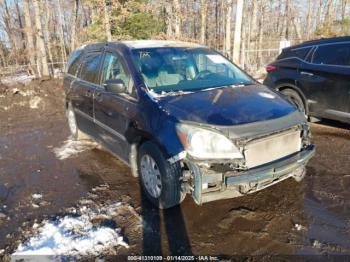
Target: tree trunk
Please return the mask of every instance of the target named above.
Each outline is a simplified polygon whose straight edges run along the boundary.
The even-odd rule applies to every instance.
[[[74,0],[74,5],[72,15],[71,32],[71,43],[70,47],[71,53],[76,49],[76,30],[78,18],[79,6],[79,0]]]
[[[207,0],[201,0],[201,23],[200,40],[201,44],[205,44],[206,42],[206,37],[207,19]]]
[[[51,42],[49,26],[50,20],[50,10],[48,0],[44,0],[45,2],[45,14],[44,33],[44,37],[46,44],[49,61],[51,64],[49,68],[50,68],[50,74],[53,75],[54,71],[53,63],[53,59],[51,47]]]
[[[226,30],[225,45],[225,53],[231,60],[231,27],[232,9],[232,0],[228,0],[227,3],[226,23],[225,30]]]
[[[285,39],[289,39],[289,30],[290,8],[290,4],[289,0],[286,0],[285,6],[284,19],[282,34],[282,35]]]
[[[346,17],[346,13],[349,12],[349,0],[342,0],[341,5],[341,18],[343,21]]]
[[[104,18],[105,32],[107,41],[112,41],[111,29],[110,20],[109,11],[105,0],[102,0],[103,9],[104,13]]]
[[[168,1],[165,1],[165,12],[166,16],[165,20],[166,26],[166,35],[169,37],[173,35],[173,22],[172,20],[173,12],[171,4],[168,3]]]
[[[61,4],[60,0],[58,0],[58,15],[59,33],[59,38],[61,46],[61,51],[62,61],[64,64],[67,60],[66,48],[65,44],[64,35],[63,25],[62,18]]]
[[[262,63],[262,50],[261,52],[262,47],[264,28],[264,14],[265,16],[264,0],[260,0],[259,3],[260,7],[259,9],[260,13],[259,18],[259,25],[258,40],[257,49],[259,50],[257,53],[258,57],[257,58],[258,66],[260,67]]]
[[[235,63],[239,63],[240,61],[240,55],[241,39],[242,23],[243,7],[244,1],[242,0],[237,0],[236,11],[235,25],[234,34],[233,54],[233,60]]]
[[[259,2],[255,0],[253,1],[252,2],[252,12],[251,21],[250,36],[251,40],[256,41],[257,31],[257,20],[258,6]],[[253,45],[249,48],[253,49],[254,47],[254,45]]]
[[[7,34],[11,49],[12,49],[10,55],[11,53],[13,57],[17,66],[18,63],[18,59],[17,54],[18,56],[17,47],[17,46],[14,33],[15,33],[13,29],[13,24],[11,20],[11,15],[9,10],[7,0],[3,1],[4,6],[3,21],[5,26],[5,30]]]
[[[331,22],[331,18],[335,18],[332,16],[333,10],[333,0],[328,0],[326,6],[326,8],[324,16],[324,20],[327,27],[328,28],[330,26]]]
[[[40,18],[40,4],[39,0],[33,0],[33,5],[35,13],[35,26],[37,31],[36,34],[36,39],[37,47],[39,55],[38,56],[41,63],[41,72],[42,76],[49,76],[49,72],[47,60],[47,56],[45,46],[43,32],[43,30]]]
[[[16,10],[19,26],[21,37],[21,42],[23,51],[24,50],[26,49],[26,42],[25,37],[24,28],[23,24],[20,10],[18,2],[18,0],[15,1]]]
[[[181,21],[182,23],[181,14],[181,9],[180,0],[174,0],[175,12],[175,34],[176,38],[179,38],[181,33]]]
[[[33,35],[31,18],[30,13],[29,4],[29,0],[24,0],[23,3],[23,8],[25,27],[24,31],[25,31],[27,39],[27,44],[26,53],[28,57],[29,63],[29,65],[32,69],[32,74],[35,74],[34,67],[36,63],[35,51]]]
[[[319,0],[318,3],[317,13],[316,20],[316,28],[320,26],[321,25],[321,21],[322,7],[322,0]]]
[[[309,41],[310,38],[311,24],[311,15],[312,9],[311,0],[308,0],[308,8],[306,20],[306,37]]]

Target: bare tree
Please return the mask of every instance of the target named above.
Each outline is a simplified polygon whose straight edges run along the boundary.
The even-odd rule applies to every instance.
[[[11,54],[12,56],[12,60],[14,60],[16,65],[18,64],[18,59],[17,54],[18,56],[17,47],[17,42],[15,38],[15,31],[13,27],[14,26],[11,19],[11,14],[7,0],[4,0],[2,3],[3,6],[2,7],[3,12],[2,13],[2,17],[4,24],[5,30],[7,34],[10,46],[12,50]]]
[[[181,9],[180,0],[174,0],[175,14],[175,35],[178,39],[180,37],[181,29],[181,25],[182,21],[181,16]]]
[[[201,0],[201,25],[200,38],[200,42],[203,44],[205,44],[206,40],[206,36],[207,20],[207,0]]]
[[[18,21],[19,28],[21,39],[21,47],[24,51],[26,47],[26,42],[25,37],[24,28],[21,15],[20,9],[19,5],[18,0],[15,0],[16,13]]]
[[[231,28],[232,10],[232,0],[227,0],[227,4],[226,19],[226,24],[225,28],[226,32],[225,37],[225,52],[228,57],[231,58]]]
[[[47,60],[47,56],[45,46],[44,39],[43,30],[40,17],[41,17],[40,10],[40,4],[39,0],[33,0],[33,4],[35,15],[35,20],[36,36],[36,40],[38,52],[38,57],[40,62],[41,68],[41,75],[44,76],[49,76],[49,72]]]
[[[241,62],[240,61],[240,55],[241,39],[242,23],[243,7],[244,1],[242,0],[237,0],[236,11],[235,25],[234,34],[233,54],[233,61],[237,63]]]
[[[344,20],[346,16],[347,11],[349,15],[349,0],[341,0],[341,19]]]
[[[47,50],[48,57],[51,64],[50,74],[53,75],[53,64],[52,66],[53,61],[53,57],[51,47],[51,43],[49,26],[50,22],[50,9],[48,0],[44,0],[45,10],[45,14],[44,19],[45,17],[44,28],[44,37]]]
[[[106,35],[107,41],[111,41],[112,39],[111,31],[110,18],[108,8],[106,3],[105,0],[102,0],[102,5],[104,12],[104,22]]]
[[[70,49],[72,53],[76,48],[76,29],[78,21],[79,4],[79,0],[74,0],[72,16],[71,29],[71,40]]]
[[[25,25],[25,30],[27,41],[27,48],[26,52],[29,59],[29,65],[31,69],[32,72],[30,73],[34,73],[33,67],[35,66],[36,62],[35,51],[33,35],[32,27],[32,23],[30,13],[29,4],[29,0],[24,0],[23,3],[23,9]]]
[[[62,62],[65,62],[67,60],[66,55],[67,57],[66,50],[64,36],[64,31],[63,27],[64,25],[62,19],[61,2],[62,1],[58,0],[58,16],[59,30],[59,34],[60,46],[61,52]]]

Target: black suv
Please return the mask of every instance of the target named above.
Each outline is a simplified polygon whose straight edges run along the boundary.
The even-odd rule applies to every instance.
[[[332,38],[310,41],[294,46],[283,49],[282,53],[278,56],[277,60],[270,64],[266,68],[268,74],[264,82],[265,85],[278,90],[285,94],[290,101],[306,114],[318,118],[325,118],[350,123],[350,36],[344,37]]]

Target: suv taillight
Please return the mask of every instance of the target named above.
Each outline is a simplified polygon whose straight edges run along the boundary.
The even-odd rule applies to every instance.
[[[269,72],[276,70],[278,68],[275,66],[269,65],[265,67],[266,71]]]

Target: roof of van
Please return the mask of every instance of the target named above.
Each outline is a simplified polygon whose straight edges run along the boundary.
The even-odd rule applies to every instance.
[[[136,40],[134,41],[119,41],[119,42],[124,44],[131,48],[144,48],[163,47],[201,47],[203,46],[196,43],[187,42],[170,40]]]
[[[205,46],[195,43],[181,41],[169,40],[130,40],[125,41],[122,41],[104,42],[88,43],[84,45],[83,45],[77,49],[93,49],[97,48],[102,47],[109,44],[109,43],[113,43],[117,44],[120,43],[125,45],[130,48],[136,49],[141,48],[147,48],[168,47],[205,47]]]

